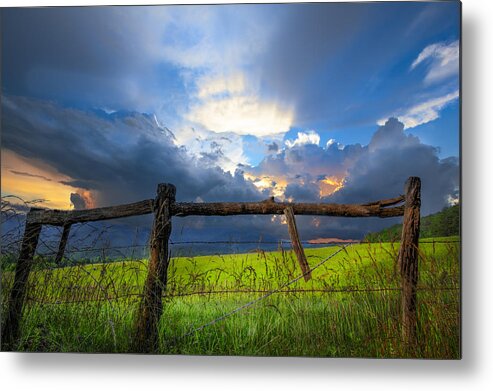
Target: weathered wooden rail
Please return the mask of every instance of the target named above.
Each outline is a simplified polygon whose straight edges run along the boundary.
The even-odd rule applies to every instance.
[[[351,217],[395,217],[404,215],[404,206],[386,208],[404,201],[404,195],[392,199],[378,201],[373,203],[357,205],[340,204],[290,203],[278,203],[271,199],[260,202],[242,202],[196,203],[176,202],[171,205],[171,216],[183,217],[193,215],[210,216],[221,216],[257,214],[261,215],[270,214],[283,214],[286,207],[292,207],[294,215],[309,215]],[[128,217],[153,213],[155,200],[150,199],[140,202],[116,206],[73,211],[32,208],[28,214],[31,223],[45,225],[63,226],[81,223]]]
[[[309,267],[302,249],[293,215],[309,215],[351,217],[378,217],[383,218],[404,216],[401,244],[398,261],[400,268],[402,283],[402,337],[407,344],[416,344],[416,291],[418,271],[418,247],[420,216],[420,178],[410,176],[405,187],[405,195],[364,204],[280,203],[271,198],[262,202],[240,202],[194,203],[175,202],[176,187],[171,184],[159,184],[156,198],[129,204],[116,206],[72,211],[31,208],[26,217],[25,231],[16,268],[13,287],[11,291],[8,309],[2,320],[2,350],[13,350],[19,337],[21,317],[26,294],[26,287],[42,225],[63,226],[63,231],[56,258],[57,263],[61,260],[67,243],[71,225],[81,223],[127,217],[154,213],[154,220],[150,242],[150,256],[143,296],[135,326],[134,351],[151,352],[157,348],[157,327],[162,311],[162,296],[166,289],[169,258],[169,240],[171,233],[171,221],[173,216],[182,217],[195,215],[210,216],[285,214],[293,246],[303,273],[308,271]],[[304,279],[311,278],[308,273]]]

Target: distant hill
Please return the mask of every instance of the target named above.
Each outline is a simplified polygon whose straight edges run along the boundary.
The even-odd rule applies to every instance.
[[[421,218],[420,231],[420,238],[442,237],[459,235],[460,223],[460,208],[459,204],[454,206],[445,208],[440,212]],[[368,242],[379,242],[396,241],[400,240],[402,228],[402,224],[396,224],[379,232],[367,234],[364,240]]]

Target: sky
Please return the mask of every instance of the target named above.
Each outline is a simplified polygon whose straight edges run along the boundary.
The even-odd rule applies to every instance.
[[[169,182],[177,186],[177,201],[258,201],[274,195],[278,201],[359,203],[401,195],[407,176],[422,177],[422,214],[431,214],[459,200],[459,67],[460,3],[446,2],[276,4],[241,5],[21,8],[2,8],[1,196],[14,195],[26,200],[42,199],[41,205],[50,208],[79,209],[120,204],[154,197],[158,183]],[[177,231],[188,238],[256,237],[285,238],[288,232],[280,216],[186,218],[176,222]],[[361,238],[366,233],[396,222],[396,220],[298,217],[301,239],[324,237]]]

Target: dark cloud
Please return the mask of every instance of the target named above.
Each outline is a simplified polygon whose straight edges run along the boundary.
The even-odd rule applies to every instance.
[[[279,146],[276,142],[272,142],[272,143],[267,145],[268,151],[269,152],[278,152],[279,150]]]
[[[312,182],[310,183],[302,184],[294,183],[288,184],[284,192],[284,196],[288,199],[292,199],[298,202],[309,202],[318,201],[320,197],[320,188],[316,183]]]
[[[142,111],[155,109],[171,118],[188,105],[184,83],[193,83],[193,73],[187,77],[182,66],[170,65],[163,54],[164,42],[191,45],[190,57],[204,49],[193,45],[200,42],[200,25],[220,48],[216,55],[221,64],[230,62],[241,67],[243,57],[229,48],[245,47],[245,32],[265,37],[264,49],[245,57],[248,65],[243,69],[248,79],[259,80],[259,98],[286,104],[296,110],[295,125],[316,124],[319,129],[373,122],[378,113],[394,112],[394,108],[407,107],[423,97],[421,86],[423,75],[416,71],[403,78],[399,72],[413,59],[410,53],[419,53],[429,42],[456,34],[457,6],[440,2],[432,4],[417,3],[321,4],[258,6],[233,6],[226,19],[208,19],[200,10],[191,18],[177,19],[176,24],[184,22],[177,34],[162,27],[167,23],[166,7],[15,8],[2,10],[2,146],[24,157],[40,159],[70,178],[65,184],[94,193],[98,205],[111,205],[154,197],[157,182],[170,182],[177,185],[177,199],[183,201],[205,200],[246,201],[265,199],[268,195],[261,192],[238,171],[233,175],[216,167],[234,138],[221,138],[225,143],[196,139],[205,146],[194,157],[189,152],[192,146],[176,147],[174,135],[151,116],[137,112],[94,112],[65,108],[82,107],[129,108]],[[252,145],[252,149],[273,152],[256,167],[241,167],[257,176],[287,177],[290,181],[284,194],[298,201],[321,201],[317,184],[327,176],[348,177],[345,187],[323,201],[344,202],[365,202],[401,193],[405,179],[412,174],[423,179],[423,213],[435,212],[445,205],[448,195],[456,195],[458,183],[458,159],[439,160],[434,148],[405,133],[398,121],[391,121],[376,132],[368,146],[355,145],[339,146],[298,145],[282,150],[278,143]],[[272,222],[268,216],[179,219],[173,234],[215,238],[230,235],[237,238],[287,237],[286,227]],[[376,229],[389,222],[376,219],[322,219],[318,229],[310,217],[299,217],[301,237],[327,236],[360,237],[369,229]],[[253,22],[248,29],[238,24],[238,16],[248,9],[272,19],[266,31],[253,12],[246,19]],[[193,68],[201,75],[208,62],[199,61]],[[73,193],[74,205],[82,206],[83,196]],[[207,7],[208,16],[223,7]],[[176,15],[185,9],[176,7]],[[402,39],[412,32],[412,39]]]
[[[423,184],[423,214],[429,214],[442,209],[447,203],[447,199],[457,193],[459,182],[458,158],[439,159],[437,148],[424,144],[415,136],[404,131],[404,125],[395,118],[391,118],[385,124],[377,129],[367,147],[356,144],[341,147],[333,143],[324,148],[313,144],[296,145],[277,154],[265,157],[257,167],[252,168],[248,171],[258,176],[262,175],[279,176],[290,179],[284,195],[298,201],[320,202],[319,183],[327,177],[346,178],[343,188],[325,199],[324,201],[347,203],[362,203],[380,199],[393,197],[403,192],[404,182],[410,176],[420,176]]]
[[[190,155],[184,147],[177,147],[173,142],[172,136],[159,125],[152,116],[136,113],[121,115],[100,116],[91,112],[62,108],[52,103],[24,98],[4,96],[2,100],[3,146],[26,158],[40,159],[71,179],[68,184],[92,193],[98,206],[119,204],[154,197],[157,183],[168,182],[177,185],[177,201],[252,201],[266,199],[269,194],[258,190],[251,181],[246,180],[242,171],[238,170],[233,175]],[[324,148],[313,144],[297,145],[267,157],[256,167],[241,167],[247,172],[275,177],[290,175],[284,196],[292,197],[295,201],[357,203],[392,197],[402,193],[405,180],[410,176],[422,177],[422,214],[435,212],[447,204],[447,197],[456,195],[459,181],[458,160],[453,158],[439,160],[435,148],[421,143],[418,138],[404,132],[402,123],[391,118],[385,125],[377,129],[368,146],[354,145],[342,147],[332,144]],[[260,236],[274,240],[287,236],[286,226],[272,221],[270,216],[225,217],[176,219],[174,237],[207,238],[256,239]],[[324,237],[360,238],[366,233],[399,220],[322,218],[316,225],[313,218],[299,216],[299,226],[303,238]],[[327,176],[346,176],[345,186],[330,197],[320,198],[319,182]],[[87,206],[82,196],[73,194],[70,199],[77,208]]]
[[[405,132],[402,123],[395,119],[389,119],[384,126],[379,127],[365,151],[348,171],[347,179],[344,187],[330,198],[335,202],[363,202],[392,197],[403,192],[405,180],[411,176],[419,176],[422,181],[422,213],[425,215],[439,211],[447,204],[448,197],[456,193],[459,185],[459,174],[458,159],[452,158],[440,160],[434,147],[420,143],[418,138]]]
[[[73,205],[75,210],[80,210],[85,209],[87,208],[86,201],[80,194],[76,193],[71,193],[70,196],[70,200]]]
[[[328,176],[344,177],[348,169],[354,162],[363,153],[364,149],[361,145],[357,144],[347,146],[340,150],[335,143],[324,148],[314,144],[308,144],[296,145],[290,148],[286,148],[276,154],[272,154],[265,157],[257,166],[247,170],[248,172],[258,176],[265,175],[287,178],[293,180],[301,184],[301,180],[306,184],[316,180],[320,180]],[[310,193],[315,195],[315,191]]]
[[[423,102],[422,75],[417,71],[406,75],[405,80],[396,70],[411,53],[419,53],[432,39],[441,40],[444,36],[457,35],[458,6],[450,2],[410,3],[311,4],[180,7],[82,7],[14,8],[2,10],[2,89],[5,93],[48,99],[79,107],[127,108],[153,111],[179,122],[190,103],[190,71],[197,76],[209,71],[219,73],[229,68],[239,68],[250,80],[258,80],[261,86],[260,98],[294,108],[296,126],[341,127],[375,122],[377,113],[388,113]],[[262,46],[248,40],[257,35],[262,37]],[[248,50],[258,45],[260,50]],[[405,39],[411,32],[413,39]]]
[[[52,181],[52,179],[48,178],[45,176],[23,172],[15,170],[10,170],[10,172],[16,175],[29,177],[33,177],[41,179],[48,181]]]
[[[94,113],[60,107],[53,103],[25,98],[4,96],[2,100],[3,147],[11,150],[24,157],[40,159],[72,179],[65,184],[91,191],[94,195],[98,206],[118,204],[153,197],[158,183],[169,182],[177,185],[177,198],[182,201],[192,201],[199,197],[208,202],[221,199],[256,200],[263,197],[250,182],[245,181],[240,175],[233,176],[217,167],[209,167],[209,162],[189,155],[185,148],[175,146],[171,135],[158,125],[153,116],[136,113],[116,114],[102,117]],[[215,157],[212,151],[206,160]]]
[[[161,65],[160,72],[156,72],[156,65],[162,61],[157,48],[162,34],[161,26],[166,20],[166,7],[156,8],[151,12],[147,7],[60,7],[28,7],[2,9],[2,88],[5,93],[54,100],[84,107],[137,108],[143,111],[155,106],[155,99],[161,96],[160,103],[164,101],[164,96],[173,94],[175,101],[179,99],[180,86],[176,70],[167,69],[165,64]],[[170,77],[163,77],[164,70]]]

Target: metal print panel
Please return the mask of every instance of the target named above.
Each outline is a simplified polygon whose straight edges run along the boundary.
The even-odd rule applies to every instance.
[[[460,359],[460,2],[441,2],[392,2],[21,8],[2,8],[1,269],[2,351],[55,352]]]

